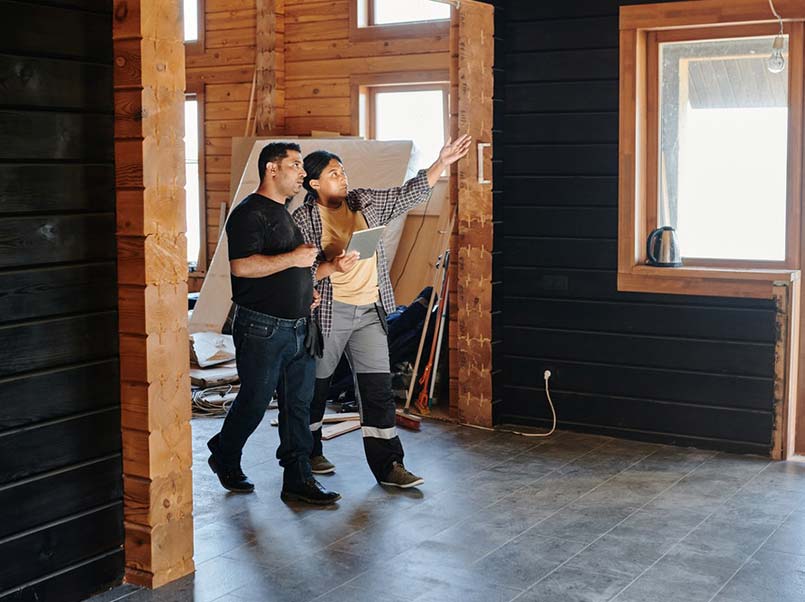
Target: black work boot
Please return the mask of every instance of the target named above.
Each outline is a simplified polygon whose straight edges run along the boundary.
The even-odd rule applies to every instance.
[[[217,476],[222,486],[229,491],[237,493],[250,493],[254,491],[254,485],[244,473],[239,465],[231,467],[227,466],[220,462],[219,439],[219,435],[216,435],[208,441],[207,446],[211,453],[208,462],[211,469]]]
[[[337,492],[327,490],[314,478],[309,478],[303,483],[296,485],[284,484],[281,494],[282,501],[299,501],[316,505],[328,505],[333,504],[338,501],[341,497]]]

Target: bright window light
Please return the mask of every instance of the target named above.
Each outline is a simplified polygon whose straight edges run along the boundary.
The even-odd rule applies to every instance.
[[[773,261],[785,261],[787,191],[788,71],[778,74],[769,73],[765,63],[772,45],[771,37],[660,44],[660,135],[658,187],[658,225],[672,225],[677,231],[683,256],[690,258]]]
[[[198,40],[198,0],[183,0],[184,39],[185,42]]]
[[[450,5],[429,0],[369,0],[374,2],[373,7],[373,24],[380,25],[398,23],[450,19]]]
[[[380,140],[412,140],[414,144],[411,167],[415,170],[424,169],[430,166],[437,157],[445,141],[445,91],[438,90],[399,91],[376,92],[374,105],[375,117],[375,139]]]
[[[186,179],[185,189],[186,195],[186,226],[187,248],[187,260],[189,265],[195,266],[199,257],[200,245],[200,222],[199,159],[199,138],[198,101],[194,99],[187,99],[184,104],[185,110],[185,157]]]

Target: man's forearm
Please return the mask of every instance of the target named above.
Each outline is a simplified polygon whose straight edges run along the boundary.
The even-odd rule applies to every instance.
[[[285,253],[271,256],[258,254],[243,258],[230,261],[230,267],[232,274],[238,277],[247,278],[260,278],[272,275],[278,273],[295,266],[292,253]]]
[[[443,164],[441,160],[437,159],[437,161],[433,163],[427,171],[427,176],[428,182],[430,187],[433,188],[439,180],[442,174],[445,170],[447,166]]]

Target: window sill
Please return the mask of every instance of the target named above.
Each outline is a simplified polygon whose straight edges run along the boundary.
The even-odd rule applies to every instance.
[[[800,277],[800,270],[731,269],[698,267],[663,268],[644,265],[635,265],[628,271],[618,271],[618,291],[634,292],[694,295],[751,298],[774,298],[774,285],[799,281]]]

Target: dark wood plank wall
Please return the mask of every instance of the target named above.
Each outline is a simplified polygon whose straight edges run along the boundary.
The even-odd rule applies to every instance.
[[[0,0],[0,391],[0,600],[41,600],[78,601],[121,579],[123,572],[123,530],[117,320],[112,74],[111,3],[104,0],[54,0],[43,3]]]
[[[496,289],[504,340],[496,357],[496,421],[546,425],[550,417],[543,389],[543,370],[551,369],[553,396],[562,427],[635,438],[766,454],[770,450],[773,419],[774,306],[772,302],[620,293],[616,291],[618,174],[618,0],[568,0],[562,3],[508,1],[501,33],[504,74],[502,110],[498,113],[497,178],[496,213],[503,218],[496,234],[495,280],[505,283]]]

